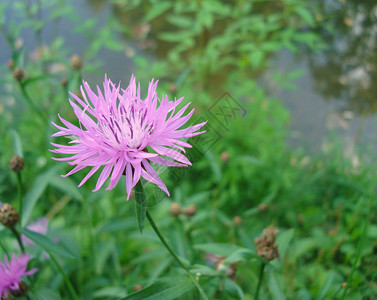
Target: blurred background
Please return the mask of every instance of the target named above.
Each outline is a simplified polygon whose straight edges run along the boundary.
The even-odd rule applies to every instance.
[[[186,155],[194,164],[189,168],[170,168],[161,174],[173,197],[167,198],[153,186],[147,186],[151,208],[176,251],[193,265],[207,266],[207,253],[230,257],[234,245],[255,251],[254,239],[271,223],[279,229],[280,259],[272,263],[262,290],[263,299],[329,299],[343,293],[342,283],[348,282],[348,299],[373,299],[376,295],[377,238],[375,184],[377,177],[375,165],[377,118],[377,5],[375,1],[339,0],[304,1],[290,0],[219,1],[215,0],[189,1],[63,0],[2,0],[0,6],[0,201],[17,204],[17,181],[9,169],[9,159],[18,152],[25,160],[25,168],[22,173],[24,193],[23,226],[40,217],[47,216],[50,224],[47,236],[52,239],[58,235],[62,245],[74,254],[75,260],[60,260],[83,299],[114,299],[131,294],[137,285],[146,286],[159,276],[174,275],[177,271],[149,229],[141,236],[137,230],[133,204],[125,201],[125,183],[110,191],[91,192],[96,181],[92,179],[81,189],[76,188],[86,171],[63,179],[59,175],[70,171],[69,166],[51,160],[50,144],[54,130],[50,122],[58,122],[57,115],[78,124],[68,101],[70,91],[77,94],[82,80],[101,87],[104,75],[126,87],[133,73],[142,84],[142,97],[151,78],[159,79],[158,95],[167,94],[170,99],[182,97],[196,109],[192,123],[208,119],[207,134],[189,140],[193,147]],[[215,273],[203,278],[204,289],[209,291],[210,299],[253,299],[258,277],[259,263],[240,256],[235,267],[235,276],[229,276],[217,265],[211,267]],[[40,257],[34,263],[41,269],[32,291],[37,298],[46,295],[69,300],[61,275]],[[195,213],[171,215],[171,202],[178,203],[183,210],[190,205],[195,205]],[[4,228],[0,228],[0,235],[5,245],[12,245],[11,237]],[[40,256],[41,249],[31,249]],[[204,267],[197,267],[205,275]]]

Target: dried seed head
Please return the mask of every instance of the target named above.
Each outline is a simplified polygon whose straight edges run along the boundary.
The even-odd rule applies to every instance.
[[[13,227],[19,220],[19,214],[13,206],[7,203],[3,203],[1,207],[0,208],[0,222],[6,227]]]
[[[8,68],[12,70],[14,68],[15,64],[13,60],[11,59],[9,60],[8,60],[7,64]]]
[[[16,155],[12,157],[9,163],[10,167],[11,170],[17,173],[18,172],[20,172],[24,167],[25,163],[23,158],[17,155]]]
[[[230,157],[229,153],[226,151],[225,151],[221,153],[220,156],[221,161],[225,163],[229,161]]]
[[[258,206],[258,211],[262,212],[266,210],[267,209],[267,205],[263,203],[259,205]]]
[[[254,241],[257,245],[256,250],[258,255],[264,258],[268,261],[272,260],[279,257],[278,248],[275,244],[276,238],[277,237],[278,229],[271,225],[266,228],[263,232],[261,237],[257,238],[254,239]]]
[[[242,218],[239,216],[235,216],[233,219],[234,224],[238,226],[241,226],[242,224]]]
[[[143,289],[143,286],[138,284],[139,285],[135,285],[133,289],[134,293],[135,292],[139,291]]]
[[[12,72],[14,78],[18,81],[21,81],[24,77],[24,72],[21,68],[17,67],[15,69],[14,67],[13,74]]]
[[[170,214],[175,217],[179,216],[181,213],[182,212],[181,207],[178,203],[173,202],[172,204],[171,202],[170,210]]]
[[[191,217],[195,215],[197,210],[196,206],[194,204],[190,204],[189,206],[184,209],[183,214],[187,216],[187,217]]]
[[[17,290],[11,290],[11,294],[16,297],[21,297],[27,294],[28,288],[27,284],[23,281],[22,280],[19,284],[19,289]]]
[[[71,57],[71,65],[73,69],[80,70],[82,67],[83,63],[81,57],[76,54]]]

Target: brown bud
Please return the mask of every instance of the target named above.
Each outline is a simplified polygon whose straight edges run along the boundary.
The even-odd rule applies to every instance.
[[[258,211],[262,212],[266,210],[267,209],[267,205],[263,203],[259,205],[258,206]]]
[[[10,167],[11,170],[17,173],[18,172],[19,172],[23,169],[25,164],[24,160],[20,156],[16,155],[12,157],[9,163]]]
[[[177,87],[175,84],[171,84],[169,88],[170,93],[174,94],[175,93],[176,93],[178,88]]]
[[[0,208],[0,222],[6,227],[13,227],[19,220],[19,214],[13,206],[7,203],[3,203],[1,207]]]
[[[230,157],[229,153],[226,151],[225,151],[221,153],[220,156],[221,161],[225,163],[229,161]]]
[[[258,255],[264,258],[268,261],[272,260],[279,257],[278,248],[275,244],[276,238],[277,237],[278,229],[271,225],[266,228],[263,232],[261,237],[257,238],[254,239],[254,241],[257,245],[256,250]]]
[[[242,218],[239,216],[235,216],[233,219],[234,224],[238,226],[241,226],[242,224]]]
[[[173,202],[172,204],[171,202],[170,210],[170,214],[175,217],[179,216],[181,213],[182,212],[181,207],[178,203]]]
[[[83,63],[81,57],[76,54],[71,57],[71,65],[73,69],[80,70],[82,67]]]
[[[15,64],[15,62],[11,59],[9,60],[8,60],[7,64],[8,68],[12,70],[14,68]]]
[[[66,86],[67,86],[68,82],[67,78],[62,78],[61,81],[61,85]]]
[[[16,297],[21,297],[27,294],[28,288],[27,284],[25,282],[21,281],[19,284],[19,289],[17,290],[11,290],[11,294]]]
[[[21,81],[24,77],[24,72],[21,68],[17,67],[15,69],[14,67],[13,74],[12,72],[14,78],[18,81]]]
[[[344,288],[348,285],[346,284],[348,283],[344,282],[342,283],[341,284],[341,288]]]
[[[143,289],[143,286],[139,284],[137,285],[135,285],[133,289],[134,293],[135,292],[139,291]]]
[[[187,217],[191,217],[195,215],[197,210],[196,206],[194,204],[190,204],[189,206],[184,209],[183,214],[187,216]]]

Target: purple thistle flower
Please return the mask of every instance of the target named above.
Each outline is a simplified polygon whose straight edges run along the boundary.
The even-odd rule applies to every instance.
[[[132,75],[129,86],[125,91],[118,84],[117,88],[106,76],[103,84],[104,95],[97,85],[97,96],[90,88],[85,80],[81,89],[82,99],[71,93],[74,102],[70,98],[70,103],[80,123],[79,128],[58,116],[65,127],[54,124],[60,131],[54,134],[53,137],[62,136],[73,137],[68,146],[50,143],[58,149],[50,150],[55,153],[68,154],[73,156],[62,158],[53,158],[57,160],[66,161],[76,166],[64,176],[68,176],[87,167],[92,167],[78,186],[82,186],[100,167],[104,166],[93,192],[99,190],[109,176],[110,178],[109,190],[115,187],[123,173],[126,177],[127,200],[129,199],[132,189],[142,177],[156,185],[169,195],[167,188],[157,173],[152,167],[150,162],[168,166],[189,166],[190,162],[180,151],[185,152],[184,147],[191,148],[190,144],[181,140],[204,133],[206,131],[196,132],[207,123],[205,122],[183,129],[178,129],[188,122],[194,111],[194,108],[186,116],[182,116],[188,107],[189,103],[176,113],[176,109],[183,99],[169,101],[167,95],[162,95],[161,100],[157,96],[156,90],[158,81],[152,80],[149,84],[147,97],[143,100],[140,95],[140,84],[136,85],[135,77]]]
[[[22,281],[21,276],[28,276],[33,274],[39,270],[34,269],[26,271],[28,263],[30,259],[27,254],[17,255],[13,254],[10,262],[5,254],[4,258],[5,262],[0,261],[0,297],[7,297],[10,291],[14,291],[19,289],[19,283]]]
[[[47,233],[48,227],[48,219],[45,217],[43,217],[37,220],[33,223],[26,227],[28,230],[39,233],[44,235]],[[22,241],[24,245],[34,245],[34,242],[27,238],[26,236],[22,235],[21,234]]]

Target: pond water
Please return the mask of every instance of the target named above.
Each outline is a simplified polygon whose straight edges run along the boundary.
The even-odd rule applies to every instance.
[[[340,8],[332,1],[324,1],[328,5],[323,9],[331,16],[336,28],[335,32],[319,31],[328,44],[328,48],[317,55],[304,50],[294,55],[287,50],[279,52],[273,56],[269,69],[259,75],[259,80],[271,96],[282,101],[291,112],[291,129],[290,142],[292,147],[303,146],[313,153],[326,146],[326,142],[337,136],[345,143],[345,153],[353,156],[355,146],[377,145],[376,139],[377,120],[375,114],[377,107],[377,87],[375,83],[377,78],[377,6],[374,1],[356,1],[349,1]],[[152,50],[145,53],[135,41],[118,37],[125,46],[125,51],[115,52],[103,49],[99,54],[103,67],[114,81],[127,81],[135,67],[132,62],[132,55],[145,55],[151,60],[157,59]],[[95,1],[75,0],[75,5],[82,19],[97,18],[103,24],[109,14],[115,13],[114,7],[103,1]],[[59,29],[59,34],[64,38],[72,53],[82,54],[85,50],[86,40],[83,36],[72,32],[73,23],[68,20],[62,20]],[[292,83],[296,86],[291,89],[284,88],[274,80],[276,72],[283,75],[301,69],[302,75]],[[0,37],[0,63],[4,64],[10,57],[10,49]],[[30,32],[25,31],[22,35],[23,45],[28,49],[35,49],[36,45]],[[102,75],[84,74],[87,80],[98,83],[103,79]],[[47,44],[53,39],[52,30],[47,30],[42,34]]]

